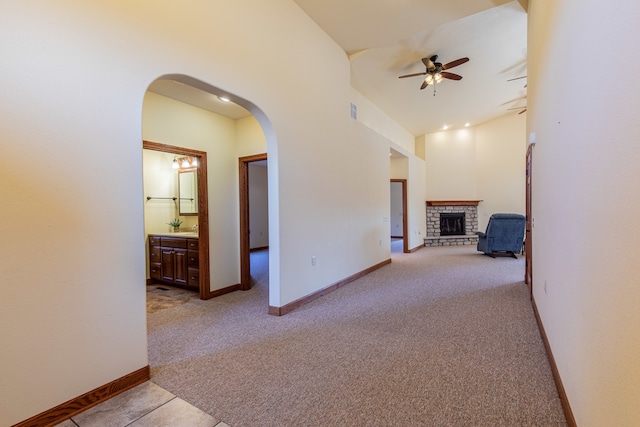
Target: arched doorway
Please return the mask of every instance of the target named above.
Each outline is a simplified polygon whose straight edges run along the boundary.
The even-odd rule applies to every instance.
[[[209,200],[208,218],[202,220],[209,225],[209,249],[208,259],[210,263],[211,279],[202,279],[202,294],[209,298],[242,288],[241,271],[241,247],[238,201],[239,196],[237,179],[238,157],[247,152],[235,146],[235,131],[222,132],[221,135],[209,135],[207,141],[198,141],[199,131],[188,124],[180,122],[171,123],[172,119],[189,122],[189,118],[171,106],[154,106],[149,102],[151,112],[147,110],[147,94],[143,111],[143,138],[162,144],[198,149],[209,154],[208,196]],[[249,117],[264,137],[261,153],[268,151],[267,147],[276,144],[269,120],[261,110],[250,102],[199,80],[183,75],[164,75],[150,85],[150,91],[157,95],[200,109],[204,109],[237,122]],[[272,262],[277,266],[278,252],[273,249],[278,247],[277,237],[277,223],[269,222],[269,230],[276,230],[270,234],[276,236],[271,246],[270,271]],[[235,107],[244,111],[245,115],[239,118],[225,114],[225,109]],[[275,286],[269,286],[270,299],[277,299],[277,280],[270,280]],[[269,195],[277,191],[276,180],[269,178]],[[269,170],[269,176],[278,171],[275,162]],[[160,91],[156,83],[161,83],[164,89]],[[270,212],[278,204],[270,204]],[[147,120],[153,114],[160,116]],[[268,218],[278,218],[275,213]]]

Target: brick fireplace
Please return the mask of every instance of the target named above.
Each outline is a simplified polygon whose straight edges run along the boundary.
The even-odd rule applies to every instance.
[[[426,236],[424,239],[424,246],[443,246],[466,245],[473,245],[477,244],[478,218],[478,213],[477,209],[478,205],[481,200],[427,200],[426,205]]]

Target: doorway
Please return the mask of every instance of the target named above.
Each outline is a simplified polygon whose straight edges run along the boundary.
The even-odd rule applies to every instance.
[[[409,253],[408,242],[407,200],[407,179],[390,179],[390,189],[391,199],[390,203],[391,213],[390,218],[391,236],[391,240],[401,238],[402,240],[402,249],[403,253]]]
[[[198,221],[198,245],[199,271],[198,286],[200,299],[211,299],[214,295],[210,290],[209,238],[208,211],[207,157],[207,153],[202,151],[169,145],[143,140],[143,149],[158,151],[173,154],[179,156],[190,156],[196,158],[198,163],[197,172],[197,201],[198,211],[197,215]]]
[[[257,154],[258,155],[247,156],[239,158],[239,197],[240,205],[239,209],[240,213],[240,261],[241,277],[240,290],[250,290],[252,285],[251,272],[251,236],[250,215],[251,211],[250,204],[249,189],[250,179],[249,174],[250,164],[258,162],[265,162],[267,159],[267,153]]]
[[[532,205],[532,181],[532,149],[533,145],[529,145],[526,156],[526,187],[525,191],[526,205],[525,251],[525,275],[524,282],[529,286],[530,297],[532,297]]]

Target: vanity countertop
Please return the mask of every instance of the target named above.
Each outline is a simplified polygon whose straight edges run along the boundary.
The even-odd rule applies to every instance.
[[[198,238],[198,234],[194,232],[169,232],[165,233],[150,233],[150,235],[162,236],[169,237],[175,237],[194,238]]]

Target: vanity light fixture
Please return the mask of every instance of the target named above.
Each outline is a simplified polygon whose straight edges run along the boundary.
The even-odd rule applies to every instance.
[[[190,169],[198,167],[197,157],[189,156],[184,157],[174,157],[172,165],[172,169]]]

